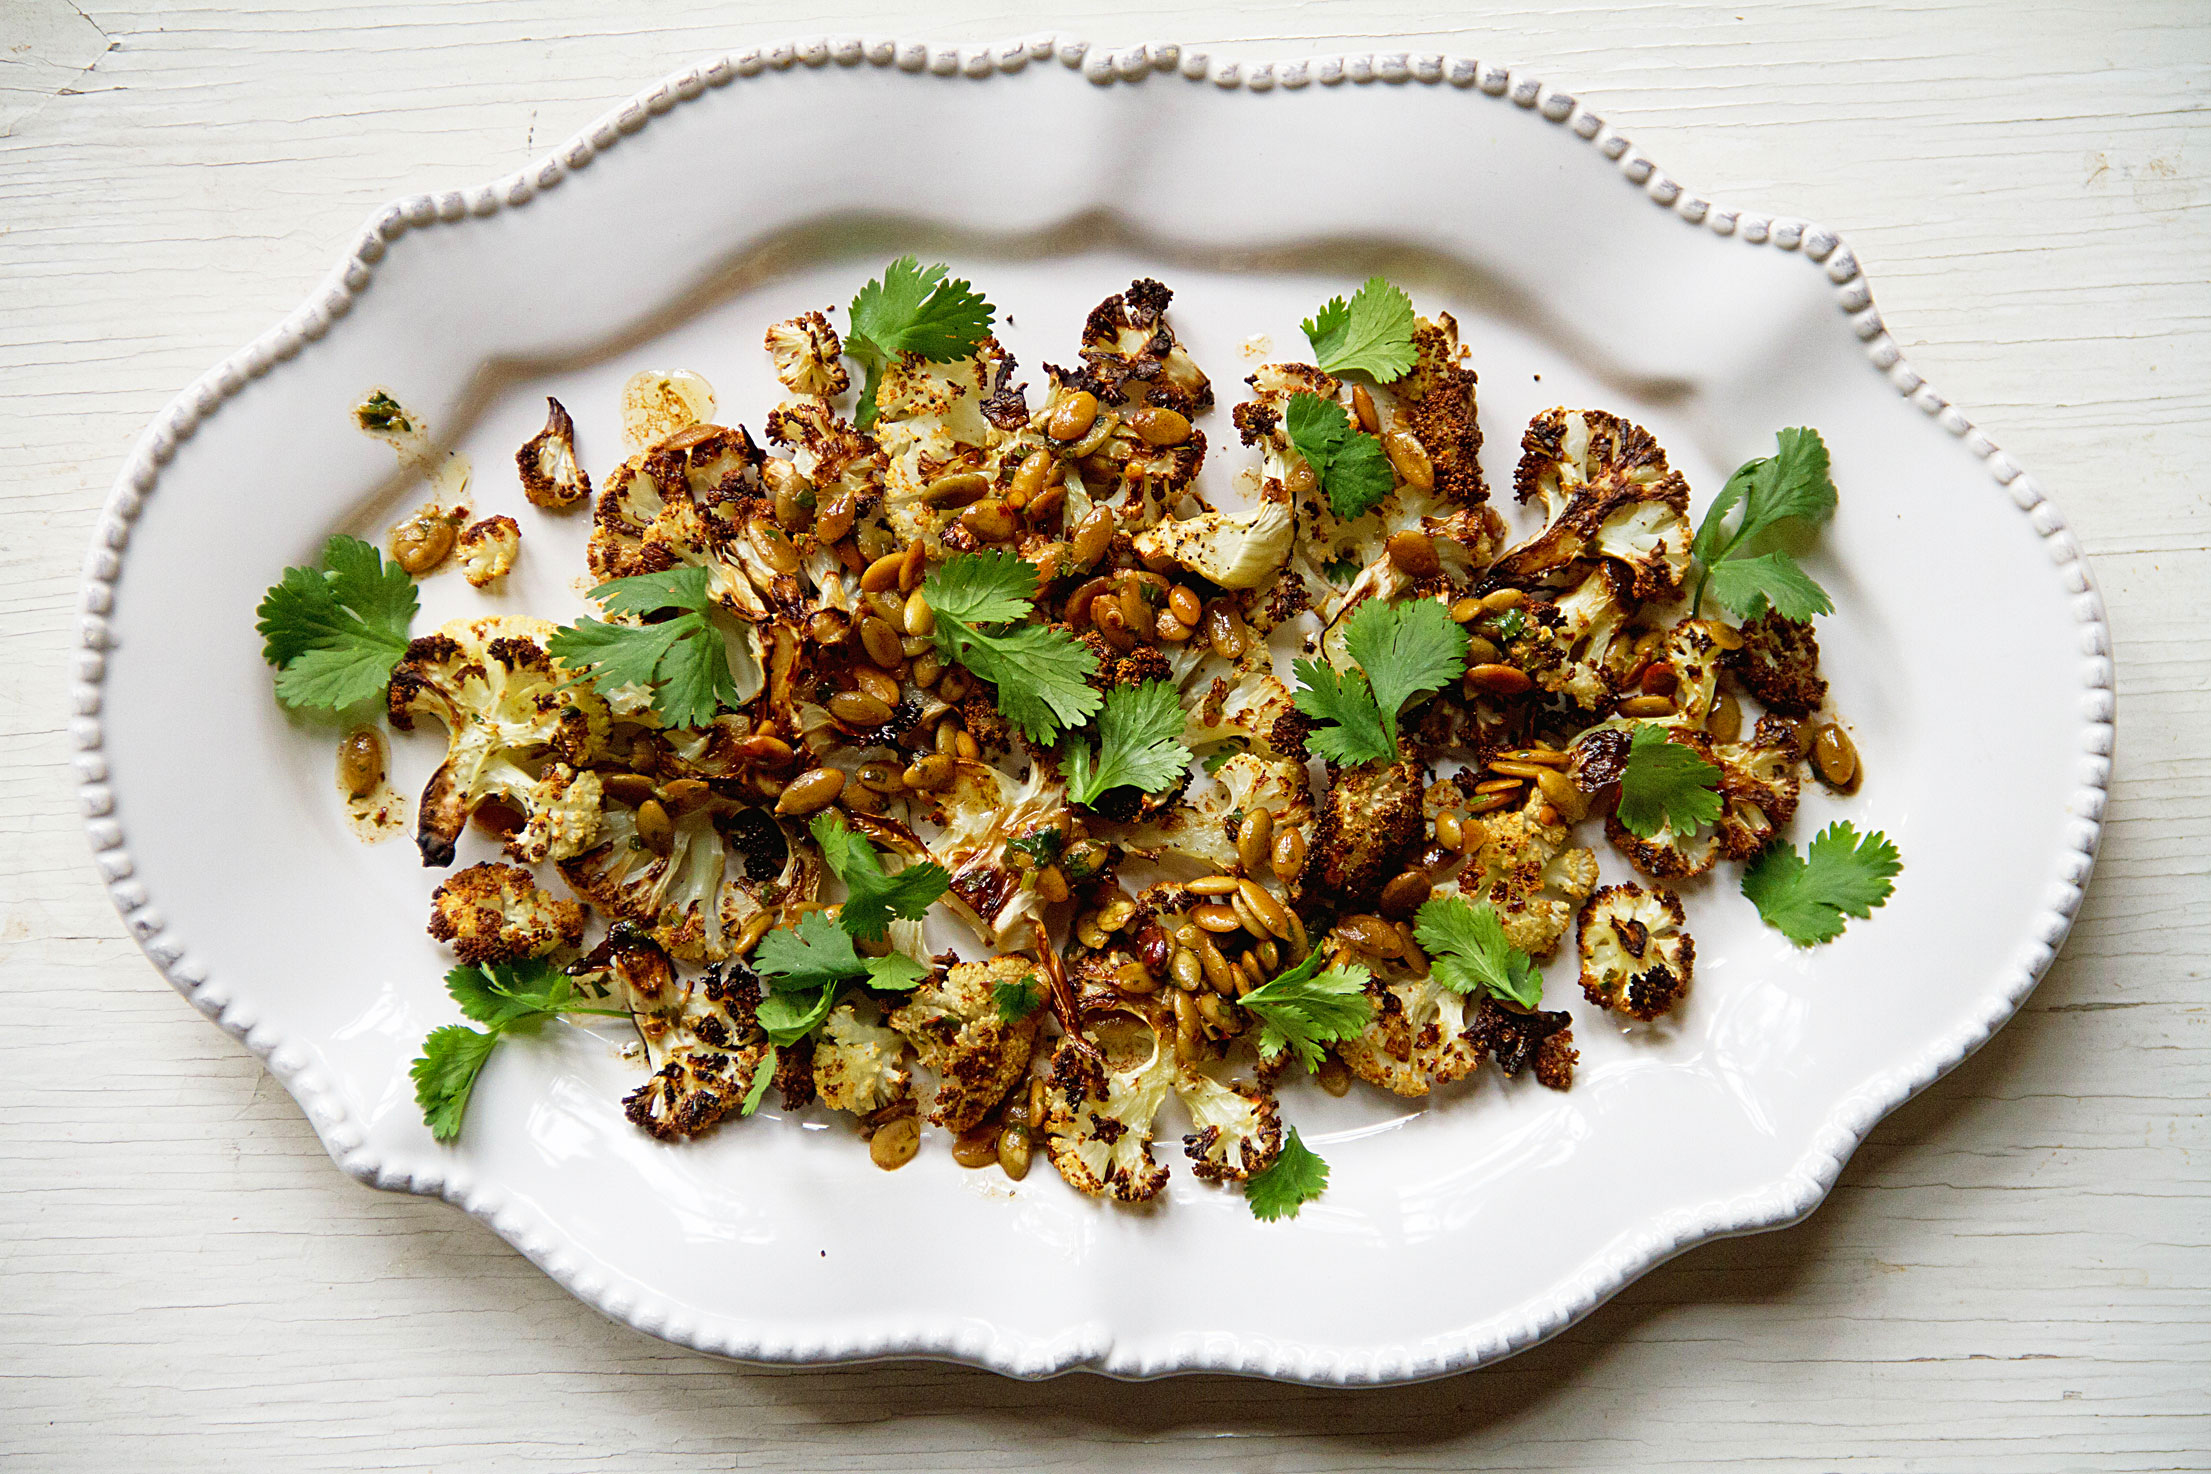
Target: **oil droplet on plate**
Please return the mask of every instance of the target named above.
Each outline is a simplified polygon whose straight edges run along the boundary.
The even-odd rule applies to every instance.
[[[632,376],[623,387],[621,413],[626,441],[638,450],[689,426],[710,421],[716,405],[712,388],[703,377],[689,370],[643,370]]]

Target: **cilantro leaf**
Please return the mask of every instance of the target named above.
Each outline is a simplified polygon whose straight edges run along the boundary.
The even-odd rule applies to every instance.
[[[1301,685],[1292,698],[1299,711],[1329,725],[1316,727],[1308,740],[1320,757],[1347,766],[1394,758],[1397,750],[1397,718],[1407,702],[1441,688],[1463,672],[1468,636],[1437,600],[1415,600],[1399,603],[1376,599],[1363,603],[1345,624],[1345,645],[1355,669],[1339,672],[1319,661],[1300,658],[1292,667]]]
[[[603,696],[633,685],[651,689],[653,706],[669,726],[688,727],[709,723],[720,710],[741,702],[723,635],[712,621],[707,569],[696,565],[661,572],[625,577],[599,586],[591,593],[609,612],[645,616],[671,609],[682,611],[667,620],[634,626],[610,624],[587,618],[557,629],[547,641],[548,653],[582,675]]]
[[[1757,549],[1766,535],[1794,522],[1811,531],[1831,518],[1837,502],[1827,449],[1817,431],[1801,426],[1778,431],[1776,455],[1748,460],[1732,474],[1698,526],[1691,545],[1692,556],[1705,568],[1691,608],[1699,607],[1707,586],[1727,610],[1745,618],[1761,613],[1768,602],[1790,618],[1808,618],[1833,609],[1826,592],[1799,567],[1791,554],[1779,548]],[[1742,513],[1731,532],[1727,520],[1739,505]]]
[[[1299,685],[1292,695],[1297,710],[1327,725],[1315,726],[1307,740],[1315,755],[1346,768],[1389,758],[1396,754],[1366,676],[1357,671],[1339,672],[1322,661],[1299,658],[1292,666]]]
[[[1723,804],[1715,786],[1722,772],[1687,746],[1671,742],[1664,727],[1648,723],[1636,727],[1619,780],[1618,819],[1631,833],[1648,840],[1665,827],[1683,836],[1718,819]]]
[[[1464,995],[1481,986],[1497,996],[1531,1009],[1541,1003],[1543,975],[1529,957],[1511,944],[1494,908],[1489,902],[1470,903],[1459,897],[1438,897],[1423,904],[1415,917],[1415,937],[1430,957],[1433,976],[1452,991]]]
[[[1368,678],[1393,753],[1397,737],[1396,716],[1412,698],[1438,691],[1465,671],[1468,633],[1452,619],[1441,601],[1421,599],[1402,603],[1368,600],[1347,621],[1344,644],[1353,662]]]
[[[825,911],[806,912],[794,928],[771,930],[760,939],[753,956],[753,966],[774,992],[797,992],[865,975],[867,963],[856,951],[851,934],[836,924]]]
[[[1186,722],[1178,689],[1166,681],[1152,681],[1133,686],[1117,686],[1106,692],[1097,722],[1099,741],[1097,761],[1093,767],[1090,747],[1078,738],[1067,750],[1068,792],[1076,802],[1088,805],[1114,787],[1132,786],[1151,793],[1166,787],[1185,774],[1192,753],[1180,740]]]
[[[1866,918],[1889,898],[1902,865],[1898,849],[1879,831],[1861,837],[1850,823],[1833,822],[1810,842],[1805,856],[1800,858],[1792,846],[1780,843],[1767,849],[1744,872],[1741,891],[1756,906],[1762,918],[1801,947],[1826,942],[1843,932],[1848,917]]]
[[[1787,618],[1802,621],[1833,611],[1833,603],[1822,587],[1808,576],[1788,553],[1776,550],[1755,557],[1726,559],[1710,566],[1706,578],[1713,597],[1722,607],[1742,618],[1756,618],[1768,604]]]
[[[1380,383],[1389,383],[1410,371],[1417,359],[1412,340],[1417,321],[1410,295],[1378,275],[1365,282],[1348,302],[1334,297],[1301,326],[1316,356],[1316,364],[1331,375],[1363,370]]]
[[[1044,1002],[1045,992],[1035,975],[1031,973],[1014,982],[996,984],[993,989],[993,1000],[998,1017],[1003,1023],[1014,1023],[1035,1011]]]
[[[891,917],[919,921],[949,886],[949,873],[933,860],[910,865],[895,874],[887,874],[873,846],[850,830],[841,815],[830,810],[816,816],[809,827],[827,865],[847,887],[849,893],[837,916],[842,929],[861,940],[878,940],[886,936]]]
[[[1037,569],[1007,552],[958,553],[927,575],[921,591],[936,620],[935,641],[940,654],[995,685],[998,709],[1033,743],[1051,744],[1063,728],[1081,725],[1102,708],[1102,697],[1088,683],[1096,668],[1096,657],[1068,631],[1038,623],[1024,623],[1009,631],[991,634],[976,626],[1026,619],[1033,613]]]
[[[498,1031],[484,1032],[455,1023],[434,1029],[425,1039],[423,1053],[410,1067],[417,1102],[435,1141],[443,1143],[457,1139],[475,1082],[500,1037]]]
[[[1358,1036],[1372,1019],[1373,1007],[1364,990],[1372,974],[1358,964],[1321,969],[1322,948],[1316,946],[1306,959],[1237,1000],[1263,1022],[1258,1050],[1269,1061],[1289,1047],[1308,1070],[1317,1068],[1324,1055],[1323,1045]]]
[[[1395,484],[1394,470],[1376,437],[1354,429],[1342,405],[1309,392],[1292,395],[1284,415],[1284,428],[1294,450],[1311,467],[1338,519],[1349,521],[1365,513],[1391,493]]]
[[[771,1082],[779,1063],[778,1047],[771,1041],[765,1055],[757,1066],[740,1105],[739,1111],[740,1117],[749,1117],[756,1112],[764,1097],[767,1086]]]
[[[832,1007],[837,990],[837,982],[822,983],[811,995],[803,988],[786,991],[772,991],[762,998],[756,1009],[756,1021],[773,1047],[793,1045],[810,1033],[825,1020]]]
[[[447,989],[467,1018],[486,1026],[482,1031],[457,1024],[441,1026],[426,1037],[423,1054],[414,1061],[409,1072],[416,1085],[416,1099],[435,1140],[448,1143],[457,1137],[476,1079],[502,1036],[516,1029],[527,1029],[560,1014],[588,1014],[629,1019],[628,1010],[578,1007],[573,1001],[573,981],[542,958],[514,962],[457,966],[446,975]]]
[[[325,542],[321,568],[287,567],[256,608],[256,629],[264,638],[263,659],[279,668],[274,685],[279,700],[290,708],[335,711],[381,695],[409,642],[409,626],[420,604],[413,581],[397,563],[386,565],[377,549],[361,539],[338,534]]]
[[[948,267],[941,263],[923,269],[910,254],[890,263],[880,279],[871,280],[858,291],[850,306],[850,330],[845,339],[846,351],[861,362],[866,374],[856,412],[855,427],[864,432],[871,428],[877,416],[877,394],[883,370],[902,353],[913,352],[932,362],[949,362],[969,355],[992,332],[994,308],[964,280],[948,278]]]
[[[866,986],[884,991],[911,991],[930,975],[927,967],[902,953],[893,951],[882,957],[867,959]]]
[[[1304,1204],[1320,1196],[1330,1178],[1327,1162],[1304,1146],[1297,1130],[1293,1127],[1275,1160],[1268,1167],[1244,1180],[1244,1192],[1253,1217],[1265,1221],[1296,1217]]]

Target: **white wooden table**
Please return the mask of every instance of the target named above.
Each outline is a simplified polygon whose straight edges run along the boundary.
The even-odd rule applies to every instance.
[[[943,0],[926,23],[864,0],[674,7],[610,0],[354,6],[273,0],[237,12],[0,0],[0,956],[0,1459],[31,1469],[1112,1468],[1848,1468],[2030,1471],[2204,1468],[2211,1459],[2211,984],[2211,480],[2211,13],[2193,0],[1964,0],[1894,13],[1835,4],[1494,6],[1473,33],[1432,30],[1453,4],[1211,3],[1021,9]],[[1819,1214],[1796,1230],[1702,1248],[1651,1275],[1573,1331],[1499,1368],[1408,1390],[1338,1394],[1207,1378],[1128,1387],[1080,1377],[1032,1387],[961,1369],[914,1365],[789,1375],[738,1371],[600,1321],[475,1223],[437,1202],[365,1192],[333,1170],[297,1111],[248,1053],[184,1006],[139,957],[93,879],[71,798],[61,699],[77,572],[96,508],[137,430],[183,383],[292,307],[375,205],[511,170],[630,92],[694,56],[819,31],[992,40],[1047,27],[1114,45],[1167,37],[1262,56],[1418,44],[1509,62],[1588,97],[1675,176],[1727,203],[1821,220],[1849,236],[1910,359],[2034,473],[2079,530],[2109,602],[2122,695],[2120,757],[2104,852],[2082,923],[2027,1010],[1979,1055],[1878,1129]]]

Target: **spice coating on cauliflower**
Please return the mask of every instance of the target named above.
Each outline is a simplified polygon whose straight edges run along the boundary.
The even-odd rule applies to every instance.
[[[1566,824],[1543,824],[1538,816],[1546,801],[1538,788],[1520,810],[1500,812],[1466,824],[1471,841],[1469,862],[1454,887],[1470,900],[1489,902],[1495,909],[1512,945],[1539,962],[1552,957],[1578,906],[1597,884],[1598,866],[1593,851],[1567,845],[1570,832]]]
[[[1191,1065],[1182,1065],[1175,1070],[1174,1091],[1190,1114],[1195,1130],[1182,1139],[1195,1176],[1207,1181],[1241,1181],[1266,1168],[1280,1152],[1282,1131],[1277,1104],[1272,1090],[1263,1084],[1217,1080]]]
[[[460,533],[458,550],[466,580],[477,589],[486,589],[512,570],[518,556],[521,537],[519,525],[509,516],[494,515],[471,524]]]
[[[1825,699],[1827,684],[1818,672],[1819,647],[1810,622],[1792,620],[1771,609],[1743,625],[1740,630],[1741,647],[1726,652],[1721,663],[1771,711],[1782,716],[1802,718],[1817,710]]]
[[[1319,905],[1352,910],[1370,899],[1384,883],[1402,869],[1405,856],[1419,844],[1424,831],[1422,765],[1409,758],[1394,764],[1331,771],[1328,791],[1310,842],[1307,861],[1296,882],[1292,900],[1300,907]]]
[[[1426,1096],[1435,1086],[1466,1078],[1483,1062],[1487,1049],[1470,1035],[1469,999],[1445,987],[1432,973],[1417,977],[1393,967],[1389,977],[1377,972],[1370,976],[1366,991],[1375,1013],[1360,1036],[1337,1044],[1337,1055],[1356,1077],[1405,1097]]]
[[[471,964],[508,962],[545,955],[561,947],[579,944],[584,926],[584,909],[576,902],[556,899],[538,887],[530,871],[514,865],[485,861],[448,876],[433,892],[429,936],[452,945],[460,961]]]
[[[768,1056],[769,1044],[757,1025],[756,1012],[761,996],[759,981],[748,972],[710,969],[691,996],[689,1009],[663,1066],[624,1100],[625,1115],[633,1124],[662,1141],[698,1136],[740,1106]]]
[[[1784,718],[1763,716],[1750,742],[1712,744],[1707,755],[1721,770],[1718,787],[1724,806],[1716,826],[1720,854],[1731,859],[1748,859],[1768,846],[1793,817],[1801,793],[1796,731]]]
[[[1605,412],[1556,408],[1534,417],[1522,439],[1523,454],[1514,478],[1518,501],[1542,501],[1547,523],[1539,534],[1502,555],[1488,574],[1492,585],[1561,586],[1576,579],[1591,560],[1602,558],[1622,568],[1635,600],[1667,598],[1678,592],[1688,567],[1691,532],[1685,513],[1690,493],[1686,480],[1668,466],[1665,453],[1645,428]]]
[[[387,716],[397,730],[412,731],[417,716],[430,715],[448,728],[448,754],[430,780],[419,803],[417,844],[426,866],[450,865],[460,833],[477,807],[494,796],[522,814],[527,822],[507,845],[510,855],[527,862],[571,856],[592,840],[596,830],[598,775],[578,770],[603,740],[610,720],[605,703],[550,656],[544,647],[554,628],[548,621],[513,616],[456,621],[410,643],[387,689]]]
[[[546,427],[517,451],[516,464],[526,497],[535,506],[551,510],[564,509],[591,496],[590,478],[578,461],[574,443],[574,424],[569,414],[557,399],[549,398]]]
[[[827,398],[843,393],[851,386],[849,373],[840,360],[843,349],[840,337],[820,311],[809,311],[767,328],[763,346],[771,356],[777,380],[793,393]]]
[[[1404,427],[1417,439],[1431,462],[1434,490],[1441,498],[1468,509],[1488,499],[1478,460],[1482,439],[1476,412],[1477,374],[1465,365],[1466,350],[1460,345],[1457,322],[1448,312],[1433,320],[1420,318],[1413,332],[1414,367],[1393,385]]]
[[[951,1131],[962,1132],[974,1127],[1027,1071],[1041,1018],[1035,1012],[1009,1023],[999,1016],[993,993],[996,985],[1017,983],[1040,970],[1036,962],[1021,956],[1001,956],[981,962],[954,964],[940,976],[922,982],[888,1018],[888,1025],[911,1042],[922,1063],[939,1075],[939,1086],[929,1120]]]
[[[1647,890],[1633,883],[1604,886],[1591,897],[1580,917],[1577,936],[1582,992],[1591,1003],[1647,1022],[1668,1013],[1685,995],[1693,974],[1694,944],[1686,929],[1684,909],[1677,894],[1663,887]]]
[[[1171,1033],[1132,1003],[1092,1021],[1089,1032],[1104,1062],[1092,1061],[1067,1038],[1053,1056],[1045,1134],[1046,1150],[1067,1184],[1087,1194],[1131,1203],[1151,1199],[1164,1187],[1170,1172],[1151,1157],[1155,1118],[1173,1089],[1177,1070]]]

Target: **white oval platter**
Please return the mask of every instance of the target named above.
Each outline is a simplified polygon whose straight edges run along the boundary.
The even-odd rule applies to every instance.
[[[71,723],[95,859],[133,934],[176,989],[265,1059],[348,1174],[464,1206],[588,1304],[653,1335],[727,1357],[780,1364],[938,1356],[1030,1378],[1082,1367],[1129,1378],[1205,1369],[1338,1385],[1426,1378],[1502,1358],[1560,1330],[1653,1265],[1701,1241],[1788,1224],[1813,1210],[1874,1122],[1984,1042],[2019,1006],[2065,936],[2093,862],[2113,740],[2112,679],[2101,607],[2076,543],[2032,481],[1902,361],[1848,247],[1819,226],[1719,208],[1665,175],[1579,101],[1500,66],[1396,53],[1256,65],[1163,45],[1110,53],[1060,39],[963,48],[821,39],[728,57],[675,75],[516,176],[387,207],[303,307],[186,390],[144,435],[113,490],[87,566]],[[1299,317],[1377,269],[1459,317],[1479,374],[1489,484],[1506,488],[1525,418],[1552,404],[1612,408],[1654,428],[1703,501],[1783,424],[1823,430],[1843,500],[1810,565],[1840,606],[1821,627],[1828,674],[1870,771],[1856,798],[1807,800],[1796,838],[1837,816],[1889,833],[1907,861],[1892,903],[1827,947],[1801,953],[1758,923],[1727,868],[1689,895],[1700,966],[1691,1002],[1665,1027],[1627,1030],[1579,1002],[1569,956],[1550,968],[1550,1003],[1573,1008],[1583,1068],[1571,1093],[1489,1081],[1421,1103],[1290,1086],[1284,1112],[1334,1165],[1330,1191],[1293,1222],[1267,1225],[1186,1174],[1146,1212],[1084,1200],[1042,1169],[1017,1186],[930,1150],[901,1173],[879,1173],[842,1124],[772,1108],[689,1146],[653,1143],[623,1122],[618,1100],[640,1075],[608,1035],[567,1027],[499,1052],[455,1148],[434,1145],[416,1114],[406,1069],[427,1029],[455,1017],[422,925],[431,884],[406,842],[360,845],[336,812],[329,734],[279,713],[251,625],[262,588],[341,528],[373,535],[418,493],[347,416],[365,388],[387,385],[475,464],[474,506],[525,520],[524,563],[496,605],[449,574],[427,582],[418,627],[496,606],[572,618],[583,528],[527,509],[510,466],[552,392],[571,407],[594,475],[618,460],[617,386],[640,366],[694,368],[716,386],[723,419],[758,421],[776,394],[758,343],[765,322],[834,302],[905,250],[948,260],[991,294],[1023,363],[1069,359],[1084,309],[1139,274],[1168,280],[1183,336],[1233,404],[1254,333],[1296,357]],[[1241,459],[1222,409],[1206,474],[1221,486]],[[435,760],[426,737],[397,753],[402,791]]]

